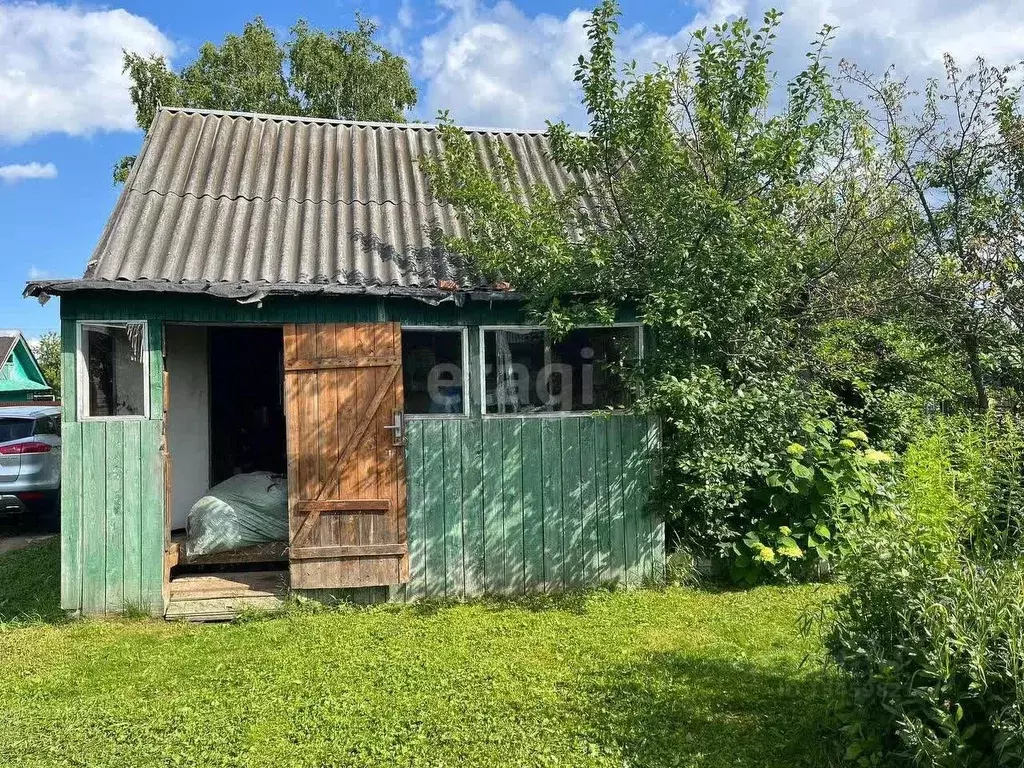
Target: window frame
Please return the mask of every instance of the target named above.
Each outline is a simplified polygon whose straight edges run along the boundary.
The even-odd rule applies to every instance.
[[[540,331],[544,332],[545,359],[550,359],[553,346],[550,333],[547,327],[536,325],[518,325],[503,324],[499,325],[479,325],[479,372],[480,414],[483,419],[532,418],[567,418],[591,416],[596,413],[609,413],[603,409],[534,412],[526,413],[488,413],[486,398],[486,374],[485,331],[518,331],[525,332]],[[628,321],[609,324],[587,324],[576,326],[573,330],[632,328],[636,332],[637,360],[643,360],[645,355],[643,323],[636,321]],[[626,407],[615,411],[615,413],[630,413],[632,408]]]
[[[149,322],[143,319],[133,320],[76,320],[76,398],[77,420],[81,422],[141,421],[151,419],[151,403],[152,397],[150,372]],[[89,326],[101,326],[125,328],[137,324],[143,327],[142,346],[142,370],[144,392],[143,403],[143,415],[134,415],[93,416],[88,414],[88,373],[84,342],[84,327]]]
[[[471,406],[472,394],[470,390],[471,384],[469,342],[469,330],[468,326],[400,324],[400,329],[403,333],[407,331],[412,332],[459,333],[460,337],[462,365],[463,410],[459,413],[429,414],[417,414],[409,413],[404,410],[404,386],[403,395],[402,411],[404,420],[437,419],[465,419],[471,416]],[[404,374],[404,360],[403,362],[403,376]],[[402,351],[404,357],[404,346]]]

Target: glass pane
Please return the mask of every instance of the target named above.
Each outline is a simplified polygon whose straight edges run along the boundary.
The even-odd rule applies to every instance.
[[[552,410],[552,398],[549,391],[552,380],[547,371],[546,334],[541,330],[497,330],[484,332],[485,400],[487,413],[523,413]]]
[[[27,438],[32,436],[33,426],[33,421],[30,419],[0,418],[0,443]]]
[[[408,414],[464,414],[464,383],[462,337],[461,331],[425,331],[402,329],[403,384],[404,388],[404,411]]]
[[[571,395],[563,393],[559,400],[560,410],[585,411],[600,409],[628,407],[630,403],[629,393],[622,374],[638,357],[638,329],[634,327],[578,329],[566,335],[552,347],[553,366],[561,366],[564,377],[563,381]]]
[[[83,326],[82,334],[87,377],[86,405],[87,415],[93,417],[126,416],[145,416],[146,386],[144,360],[144,325],[139,322],[122,325],[109,325],[91,324]]]

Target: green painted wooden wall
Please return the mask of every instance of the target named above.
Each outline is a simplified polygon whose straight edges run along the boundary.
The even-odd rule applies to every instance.
[[[660,438],[657,422],[647,417],[608,415],[480,418],[418,418],[409,420],[407,454],[410,584],[394,590],[364,590],[352,597],[365,601],[474,596],[485,592],[507,594],[595,585],[611,581],[635,584],[664,570],[664,529],[644,506],[655,474]],[[399,321],[405,324],[469,326],[471,373],[479,361],[477,325],[524,322],[519,306],[507,302],[428,305],[421,302],[363,297],[267,300],[262,307],[203,297],[150,296],[108,293],[65,297],[62,302],[64,436],[62,508],[62,606],[88,613],[119,612],[127,605],[161,611],[165,539],[162,454],[163,322],[246,323]],[[76,399],[76,320],[149,320],[151,419],[130,421],[78,421]],[[479,376],[469,376],[471,413],[479,413]]]
[[[419,419],[409,422],[407,443],[408,524],[410,553],[410,579],[405,598],[461,598],[485,593],[504,594],[561,590],[613,582],[635,585],[664,572],[664,528],[645,506],[655,473],[660,437],[657,419],[622,414],[568,417],[511,417],[476,419]]]

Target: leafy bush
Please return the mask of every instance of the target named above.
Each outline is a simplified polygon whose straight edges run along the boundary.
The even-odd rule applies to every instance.
[[[766,473],[760,486],[753,493],[744,512],[750,526],[741,537],[721,544],[722,553],[729,562],[729,574],[734,581],[751,584],[766,580],[804,579],[817,573],[831,561],[843,544],[846,530],[851,524],[870,518],[873,510],[887,498],[886,484],[890,455],[869,447],[867,435],[863,431],[853,430],[841,435],[832,420],[822,419],[805,425],[803,442],[792,442],[777,465]]]
[[[848,757],[856,765],[956,766],[1019,766],[1024,763],[1024,555],[1019,536],[1022,514],[1020,476],[1024,437],[1013,423],[990,420],[974,425],[957,420],[940,420],[934,429],[911,446],[904,460],[905,474],[898,493],[899,506],[889,516],[856,529],[840,568],[850,589],[835,601],[827,621],[826,644],[833,660],[847,675],[849,693],[841,714],[849,744]]]

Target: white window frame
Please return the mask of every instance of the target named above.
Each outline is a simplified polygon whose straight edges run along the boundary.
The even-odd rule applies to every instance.
[[[459,333],[460,337],[462,356],[462,374],[463,408],[461,413],[433,414],[414,414],[404,412],[404,402],[403,405],[403,416],[406,420],[429,419],[463,419],[470,416],[470,403],[472,398],[470,390],[470,382],[469,328],[464,326],[402,324],[400,327],[402,332],[430,332]]]
[[[150,376],[149,324],[147,320],[77,320],[76,325],[76,354],[77,420],[82,422],[89,421],[143,421],[150,419],[152,394]],[[136,415],[88,416],[89,405],[88,372],[84,351],[84,327],[89,326],[125,327],[138,324],[143,326],[142,346],[143,384],[145,395],[143,399],[143,414]]]
[[[479,330],[479,368],[480,414],[484,419],[505,418],[565,418],[590,416],[596,413],[606,413],[601,409],[573,411],[552,411],[525,413],[488,413],[486,399],[486,376],[485,331],[515,331],[522,332],[543,331],[545,335],[545,359],[549,356],[552,344],[548,327],[535,325],[480,325]],[[643,360],[645,355],[643,326],[642,322],[618,322],[610,324],[587,324],[574,327],[573,330],[624,328],[632,328],[636,330],[637,360]]]

